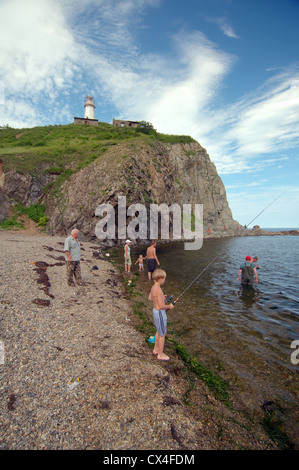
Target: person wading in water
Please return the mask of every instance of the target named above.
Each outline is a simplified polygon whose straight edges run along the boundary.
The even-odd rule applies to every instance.
[[[252,264],[251,260],[251,256],[246,256],[245,261],[245,262],[241,264],[238,273],[238,279],[239,283],[241,280],[241,285],[244,286],[252,286],[253,284],[253,276],[255,276],[255,283],[258,283],[258,277],[257,270],[254,264]]]

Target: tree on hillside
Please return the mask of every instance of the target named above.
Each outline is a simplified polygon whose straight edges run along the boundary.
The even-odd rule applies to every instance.
[[[145,134],[156,134],[157,132],[154,128],[152,124],[148,122],[144,121],[140,121],[136,130]]]

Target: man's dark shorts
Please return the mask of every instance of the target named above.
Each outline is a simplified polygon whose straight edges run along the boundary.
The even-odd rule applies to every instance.
[[[153,272],[156,268],[156,266],[157,264],[155,259],[148,259],[147,262],[148,270],[149,272]]]

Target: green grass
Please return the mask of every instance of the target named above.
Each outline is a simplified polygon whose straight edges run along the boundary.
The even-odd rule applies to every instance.
[[[176,351],[179,356],[190,370],[206,384],[213,393],[215,397],[224,403],[229,407],[232,407],[231,402],[228,391],[229,383],[220,378],[216,373],[208,369],[189,353],[187,349],[181,344],[175,340],[170,338],[168,339],[174,346]]]
[[[40,226],[43,227],[46,225],[49,219],[45,215],[45,206],[40,204],[34,204],[28,207],[25,207],[18,202],[13,208],[13,212],[12,216],[8,218],[3,220],[0,224],[0,229],[8,229],[19,228],[23,229],[24,227],[23,222],[22,215],[27,215],[28,218],[32,220]]]
[[[23,221],[17,219],[16,216],[11,216],[10,218],[4,219],[4,220],[0,222],[0,229],[8,230],[17,229],[24,229]]]
[[[270,411],[265,409],[265,414],[262,423],[265,431],[270,438],[278,445],[281,450],[290,450],[294,449],[294,446],[287,434],[283,428],[283,422],[282,415],[280,412],[279,407],[275,409]]]
[[[111,124],[98,122],[98,126],[87,126],[75,124],[18,129],[8,128],[0,129],[0,158],[4,160],[4,170],[14,169],[19,172],[34,174],[37,168],[44,168],[44,172],[60,173],[69,168],[78,171],[91,163],[105,152],[109,147],[122,141],[135,140],[149,142],[158,141],[166,143],[183,143],[195,141],[190,136],[184,136],[168,135],[157,133],[153,135],[147,135],[132,128],[120,127],[115,127]]]
[[[134,314],[135,314],[139,317],[140,321],[139,325],[137,327],[138,330],[143,333],[148,337],[154,334],[155,334],[155,329],[152,322],[149,321],[148,315],[146,311],[145,310],[146,306],[144,302],[140,301],[139,302],[135,302],[132,307]]]
[[[185,144],[188,143],[197,142],[192,137],[184,135],[172,135],[157,133],[157,140],[163,143],[167,143],[176,144],[181,143]]]

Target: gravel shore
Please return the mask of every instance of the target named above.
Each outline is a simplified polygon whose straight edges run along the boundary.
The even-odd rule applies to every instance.
[[[146,450],[261,449],[276,448],[259,425],[249,426],[247,418],[216,400],[202,382],[191,377],[179,358],[172,356],[169,364],[157,361],[145,337],[135,327],[138,322],[124,288],[121,275],[110,261],[102,255],[93,243],[83,242],[81,268],[85,286],[71,287],[67,285],[63,248],[64,238],[35,233],[0,231],[1,256],[0,264],[0,343],[4,348],[4,357],[0,366],[1,379],[0,388],[0,450],[77,450],[81,449],[114,450]],[[189,405],[184,401],[187,391]]]

